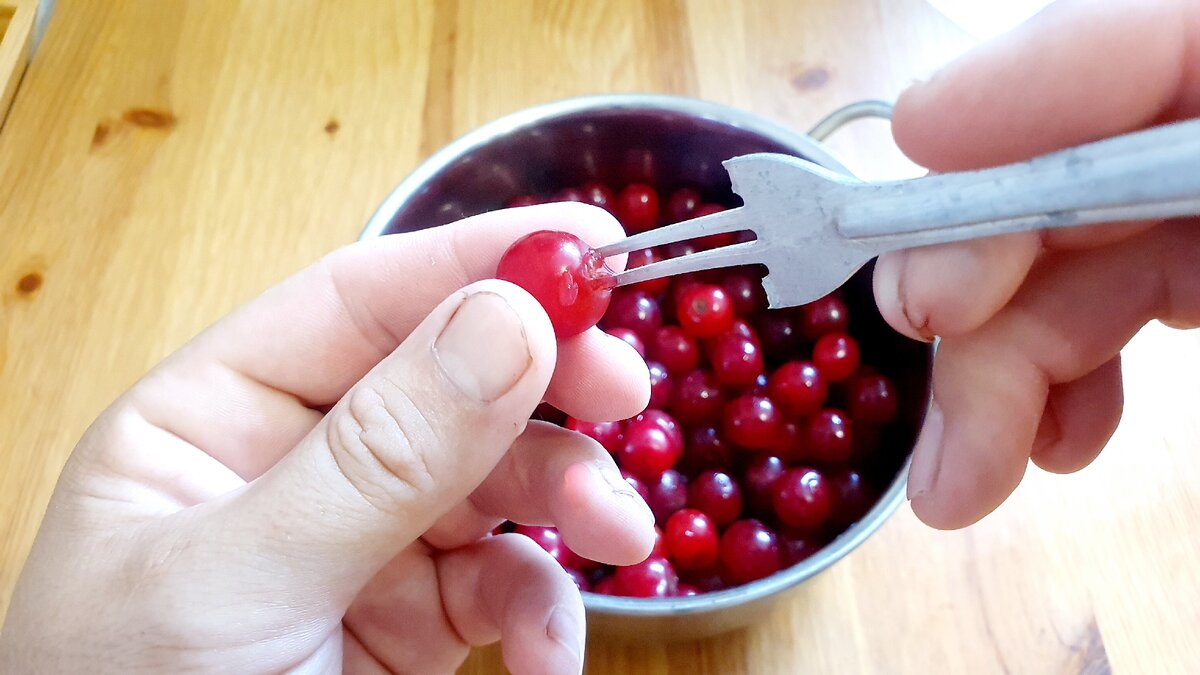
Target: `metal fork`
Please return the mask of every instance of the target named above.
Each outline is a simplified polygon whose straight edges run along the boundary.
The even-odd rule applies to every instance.
[[[769,270],[762,283],[772,309],[808,303],[837,289],[874,256],[901,249],[1041,229],[1124,221],[1200,215],[1200,119],[1158,127],[1054,153],[1030,161],[979,171],[933,175],[905,181],[864,183],[791,156],[765,153],[736,157],[724,162],[735,192],[744,199],[741,207],[637,234],[598,250],[604,257],[719,233],[751,231],[755,240],[695,253],[624,271],[618,275],[618,286],[712,268],[761,263]]]

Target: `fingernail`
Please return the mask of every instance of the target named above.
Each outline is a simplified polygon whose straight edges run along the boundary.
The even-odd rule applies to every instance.
[[[913,457],[907,487],[907,497],[911,500],[928,493],[934,488],[938,477],[943,449],[944,421],[943,413],[937,401],[933,400],[926,415],[923,426],[913,450]]]
[[[532,360],[523,324],[517,314],[503,297],[495,293],[483,291],[468,296],[460,305],[434,344],[434,356],[444,374],[464,395],[481,402],[491,402],[502,396],[512,388],[528,369]]]
[[[577,665],[577,672],[582,673],[583,663],[583,627],[575,613],[569,611],[560,605],[555,607],[551,613],[546,626],[546,633],[548,637],[561,644]]]

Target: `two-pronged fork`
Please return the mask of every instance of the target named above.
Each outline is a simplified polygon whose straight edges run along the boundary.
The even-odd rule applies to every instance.
[[[604,257],[717,233],[751,231],[756,239],[630,269],[618,275],[618,286],[705,269],[758,263],[769,269],[763,283],[771,308],[794,306],[815,300],[838,288],[869,260],[887,251],[1024,231],[1122,221],[1200,215],[1200,119],[1155,128],[1073,148],[1021,163],[980,171],[934,175],[905,181],[878,183],[860,182],[798,158],[776,154],[750,154],[725,161],[734,191],[743,198],[743,207],[637,234],[598,250]]]

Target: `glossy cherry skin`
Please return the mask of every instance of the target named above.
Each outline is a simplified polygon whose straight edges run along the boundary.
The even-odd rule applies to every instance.
[[[734,462],[734,450],[722,437],[718,429],[712,426],[696,426],[687,434],[684,453],[678,465],[679,469],[686,474],[693,475],[711,469],[726,468]]]
[[[672,380],[665,367],[657,361],[650,360],[646,362],[650,377],[651,389],[651,397],[648,405],[652,408],[665,409],[670,403],[673,391]]]
[[[744,506],[747,512],[757,516],[768,517],[773,513],[772,501],[775,484],[788,468],[780,457],[772,455],[764,455],[757,458],[746,467],[740,484],[743,492]]]
[[[629,597],[671,597],[677,592],[678,576],[670,562],[663,558],[653,557],[633,566],[618,567],[614,574],[616,593]]]
[[[568,548],[555,527],[517,525],[514,531],[530,538],[554,558],[563,568],[571,568],[580,569],[587,566],[587,562]]]
[[[849,321],[849,313],[845,302],[836,294],[831,294],[806,305],[802,307],[801,333],[805,339],[814,342],[827,333],[838,332],[844,333],[848,331]]]
[[[676,223],[691,219],[702,201],[701,195],[696,190],[684,187],[674,191],[668,199],[664,213],[667,223]]]
[[[832,475],[829,479],[833,489],[835,505],[831,518],[832,523],[840,527],[845,527],[861,519],[874,505],[878,498],[878,494],[874,489],[857,471],[846,469]]]
[[[777,368],[770,376],[768,390],[772,399],[777,402],[786,414],[792,417],[803,417],[817,412],[825,403],[828,393],[828,386],[821,372],[812,363],[805,361],[791,361]]]
[[[772,504],[779,521],[791,527],[806,531],[816,531],[824,526],[832,514],[835,502],[834,490],[824,475],[815,469],[806,467],[787,470],[774,484]]]
[[[767,302],[765,292],[762,286],[760,277],[748,271],[736,271],[728,273],[722,281],[722,285],[730,298],[735,315],[744,319],[750,319],[757,316],[767,308]]]
[[[599,182],[592,181],[583,184],[580,189],[583,198],[579,201],[612,211],[615,200],[615,197],[611,189]]]
[[[541,402],[535,409],[530,419],[543,421],[562,426],[567,418],[566,414],[546,402]]]
[[[586,198],[582,190],[574,187],[569,187],[561,190],[554,194],[549,201],[553,202],[584,202]]]
[[[673,469],[669,469],[661,473],[657,479],[648,483],[649,498],[647,502],[655,516],[656,522],[663,527],[672,514],[686,506],[688,497],[688,481],[684,475]]]
[[[680,298],[676,311],[678,323],[687,334],[699,339],[715,337],[726,331],[731,327],[734,318],[732,305],[724,290],[719,286],[708,284],[702,284],[687,290]]]
[[[684,508],[673,513],[667,521],[664,531],[665,541],[669,559],[679,571],[699,571],[711,568],[717,562],[719,541],[717,526],[707,514],[695,509]]]
[[[808,445],[808,428],[803,420],[789,420],[784,422],[779,440],[772,450],[787,463],[795,463],[809,460]]]
[[[656,425],[640,425],[642,426],[626,428],[625,443],[617,454],[621,467],[642,480],[651,482],[656,481],[662,473],[673,466],[682,454],[681,444],[677,444],[666,431]]]
[[[680,422],[689,425],[718,423],[725,404],[725,399],[711,372],[704,370],[695,370],[676,380],[670,407],[673,414]]]
[[[615,575],[610,575],[599,580],[592,584],[591,592],[596,594],[614,596],[620,595],[617,589],[617,584]]]
[[[854,445],[851,420],[841,410],[829,408],[820,411],[808,419],[808,453],[815,461],[827,464],[844,463],[853,455]]]
[[[657,193],[651,186],[641,183],[632,183],[624,188],[617,196],[614,210],[617,217],[625,227],[629,233],[637,233],[653,228],[658,224],[659,210],[659,198]]]
[[[737,482],[731,475],[720,470],[709,470],[690,481],[688,505],[706,514],[720,528],[733,522],[741,515],[743,506],[741,490]]]
[[[662,315],[658,302],[651,296],[643,291],[633,289],[615,294],[611,300],[611,305],[603,316],[606,329],[621,327],[633,330],[644,343],[649,341],[662,323]]]
[[[591,590],[591,586],[586,575],[580,570],[573,568],[564,568],[565,571],[581,592],[586,592]]]
[[[690,584],[683,583],[679,583],[677,587],[676,597],[692,597],[698,595],[702,592],[699,588]]]
[[[810,557],[824,547],[824,541],[807,533],[803,534],[779,532],[779,539],[780,547],[783,555],[785,567],[790,567]]]
[[[682,449],[684,442],[683,430],[679,423],[674,417],[660,409],[650,408],[627,421],[625,430],[627,434],[641,426],[646,425],[657,426],[667,433],[673,443]]]
[[[624,469],[621,469],[621,475],[631,488],[633,488],[644,501],[648,502],[650,494],[645,482],[631,473]]]
[[[843,333],[828,333],[820,338],[813,347],[813,361],[819,371],[831,382],[841,382],[851,377],[857,370],[860,364],[860,352],[857,340]]]
[[[898,403],[895,386],[889,378],[879,374],[865,374],[855,377],[850,383],[847,396],[849,413],[855,421],[880,424],[894,421],[898,415]]]
[[[641,357],[646,358],[646,349],[643,339],[632,329],[621,327],[608,328],[606,332],[614,337],[620,339],[628,344],[636,350]]]
[[[523,195],[512,198],[505,203],[505,208],[516,208],[541,204],[542,200],[537,197],[530,195]]]
[[[709,235],[696,240],[696,244],[699,249],[704,250],[737,243],[738,239],[738,232],[730,232]],[[707,203],[699,206],[694,213],[693,218],[698,218],[725,211],[726,207],[716,204]]]
[[[778,408],[770,398],[743,394],[726,404],[723,413],[723,434],[734,444],[744,448],[755,450],[766,450],[779,440],[783,422],[783,418]]]
[[[800,344],[799,333],[792,313],[787,311],[774,310],[763,313],[759,316],[756,323],[758,335],[765,355],[774,362],[779,362],[794,357]]]
[[[566,232],[538,231],[519,239],[503,255],[497,268],[497,278],[514,283],[529,292],[545,309],[558,338],[562,339],[576,335],[596,324],[606,311],[615,285],[615,276],[598,253],[579,238]]]
[[[573,418],[568,418],[564,425],[568,429],[581,433],[597,441],[611,454],[616,454],[624,444],[624,439],[621,424],[617,422],[588,422]]]
[[[721,537],[719,544],[719,556],[722,578],[731,585],[745,584],[768,576],[782,569],[783,560],[777,535],[761,521],[750,519],[736,521],[730,525]]]
[[[730,332],[717,338],[713,344],[710,353],[713,374],[718,384],[724,387],[749,387],[754,385],[758,376],[764,374],[764,363],[760,348],[753,340],[738,334]]]
[[[649,356],[662,364],[671,375],[683,375],[697,368],[701,359],[700,348],[695,339],[676,326],[662,326],[658,329],[649,343],[648,350]]]
[[[651,264],[662,260],[662,255],[655,249],[639,249],[628,254],[626,265],[627,270]],[[641,290],[653,296],[661,295],[668,289],[671,280],[668,276],[657,279],[649,280],[632,285],[631,288]]]

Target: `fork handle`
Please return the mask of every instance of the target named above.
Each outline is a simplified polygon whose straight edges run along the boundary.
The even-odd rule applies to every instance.
[[[1128,220],[1200,215],[1200,119],[1153,128],[1054,153],[1030,161],[979,171],[933,175],[912,180],[860,185],[853,199],[847,200],[837,214],[838,227],[843,236],[858,239],[897,237],[908,245],[922,245],[1030,230]]]

